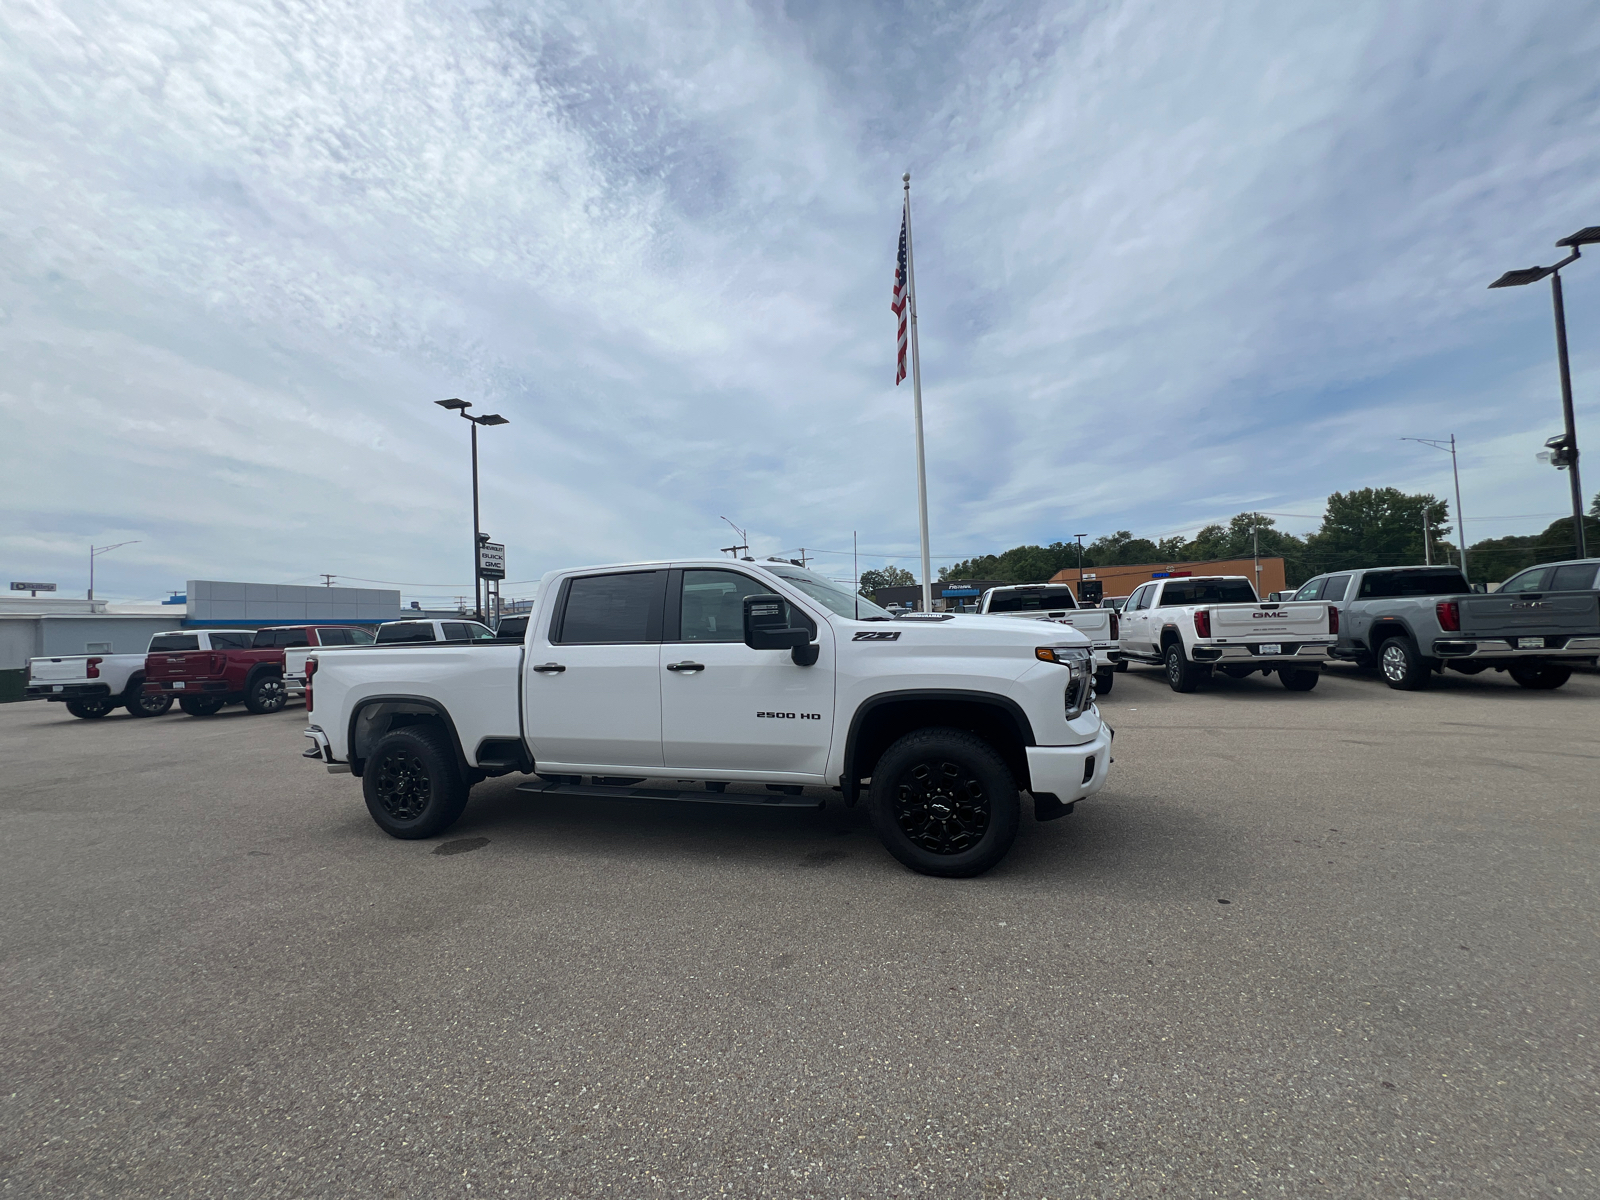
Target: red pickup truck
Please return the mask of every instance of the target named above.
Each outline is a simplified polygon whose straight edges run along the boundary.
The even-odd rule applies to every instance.
[[[287,626],[248,631],[211,631],[207,634],[189,635],[195,645],[152,652],[146,657],[144,692],[175,698],[184,712],[194,716],[213,716],[225,704],[243,702],[249,711],[258,715],[282,710],[289,696],[284,679],[285,650],[291,647],[315,647],[350,644],[350,630],[343,626]]]

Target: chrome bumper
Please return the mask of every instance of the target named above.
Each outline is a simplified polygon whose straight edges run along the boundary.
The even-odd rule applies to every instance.
[[[1263,655],[1255,653],[1252,645],[1247,644],[1211,646],[1196,646],[1190,654],[1194,663],[1210,665],[1218,663],[1264,665],[1289,662],[1300,663],[1320,663],[1328,661],[1335,642],[1332,638],[1324,642],[1301,642],[1294,652],[1275,655]]]
[[[1489,638],[1456,638],[1436,639],[1432,645],[1432,652],[1435,657],[1450,660],[1468,658],[1501,658],[1505,659],[1567,657],[1584,658],[1600,655],[1600,637],[1569,637],[1562,646],[1525,647],[1515,644],[1525,639]]]

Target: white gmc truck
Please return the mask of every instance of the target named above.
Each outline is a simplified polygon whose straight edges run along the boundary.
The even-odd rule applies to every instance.
[[[1054,622],[1074,628],[1089,638],[1095,662],[1096,690],[1099,695],[1110,694],[1114,681],[1114,673],[1121,658],[1119,643],[1119,617],[1113,608],[1081,608],[1069,584],[1029,584],[999,587],[985,590],[979,608],[979,614]]]
[[[122,706],[134,717],[160,716],[172,707],[172,696],[144,691],[148,654],[186,650],[249,646],[254,635],[252,630],[176,631],[155,634],[144,653],[87,655],[33,658],[28,661],[24,697],[63,703],[73,716],[84,719],[102,718]]]
[[[1120,651],[1128,661],[1162,665],[1171,688],[1179,692],[1194,692],[1215,668],[1234,678],[1277,672],[1284,687],[1294,692],[1314,689],[1339,635],[1338,609],[1322,603],[1260,601],[1250,581],[1243,576],[1183,577],[1156,579],[1135,589],[1121,613]]]
[[[599,567],[550,573],[543,579],[523,644],[487,641],[376,646],[352,652],[312,653],[307,662],[308,757],[361,778],[368,811],[382,830],[397,838],[434,837],[457,820],[476,781],[513,772],[534,775],[520,790],[543,794],[816,807],[801,789],[831,786],[852,806],[864,792],[875,830],[891,853],[914,871],[943,876],[976,876],[1004,857],[1018,829],[1021,790],[1031,792],[1037,819],[1059,817],[1106,784],[1113,735],[1095,707],[1089,640],[1070,628],[971,615],[917,615],[898,618],[822,576],[792,565],[723,560]]]

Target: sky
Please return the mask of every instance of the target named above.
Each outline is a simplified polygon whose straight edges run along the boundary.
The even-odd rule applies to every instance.
[[[83,595],[90,546],[130,543],[97,559],[98,597],[159,599],[191,579],[398,584],[408,601],[471,591],[469,426],[432,402],[456,396],[510,421],[480,433],[483,528],[507,547],[510,596],[551,568],[716,554],[746,528],[752,555],[806,556],[835,577],[891,562],[917,570],[918,529],[911,382],[894,386],[893,267],[905,171],[911,173],[933,562],[1122,529],[1163,537],[1256,509],[1296,534],[1315,529],[1327,494],[1371,485],[1451,493],[1449,455],[1400,438],[1457,436],[1468,540],[1538,530],[1569,509],[1567,478],[1534,457],[1561,422],[1548,285],[1488,291],[1503,270],[1556,261],[1555,240],[1600,220],[1600,9],[1585,3],[1246,4],[1095,3],[482,3],[10,0],[0,28],[0,571]],[[1581,444],[1600,445],[1599,248],[1564,272]],[[1600,491],[1600,450],[1585,487]]]

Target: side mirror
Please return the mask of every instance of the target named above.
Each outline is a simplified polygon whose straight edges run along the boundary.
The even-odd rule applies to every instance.
[[[1488,588],[1485,583],[1479,582],[1471,584],[1471,589],[1473,593],[1484,594],[1488,593]]]
[[[757,594],[743,597],[743,624],[745,644],[754,649],[790,649],[796,665],[811,665],[817,660],[818,648],[810,644],[811,633],[806,629],[788,627],[785,617],[785,602],[780,596],[769,594]]]

